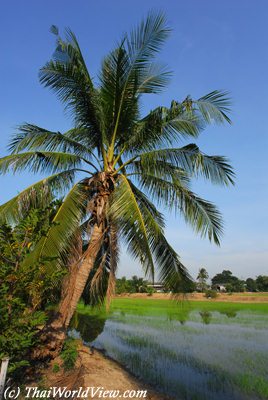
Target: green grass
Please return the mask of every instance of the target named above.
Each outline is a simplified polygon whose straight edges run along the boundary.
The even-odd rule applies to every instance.
[[[268,398],[268,383],[266,379],[264,377],[256,376],[252,374],[242,374],[238,376],[233,378],[233,380],[245,393],[249,394],[253,393],[260,396],[261,398],[266,399]]]
[[[152,299],[146,298],[147,299],[133,298],[116,298],[112,301],[111,308],[111,312],[116,311],[132,313],[143,315],[154,315],[166,313],[170,313],[171,314],[188,312],[192,310],[205,311],[232,312],[245,311],[249,311],[268,314],[268,303],[245,303],[223,302],[214,302],[212,299],[210,302],[182,300],[179,303],[172,300]],[[105,309],[103,308],[92,309],[80,303],[77,310],[81,313],[99,316],[105,314]]]
[[[221,311],[228,308],[234,310],[238,311],[243,310],[256,311],[261,312],[268,313],[268,303],[247,303],[221,302],[214,302],[212,299],[210,302],[196,301],[190,301],[186,299],[181,301],[177,302],[171,300],[153,299],[139,299],[117,298],[113,300],[111,310],[115,309],[120,308],[120,310],[133,308],[137,308],[150,311],[154,309],[157,310],[166,309],[176,310],[185,308],[194,309],[213,311]]]

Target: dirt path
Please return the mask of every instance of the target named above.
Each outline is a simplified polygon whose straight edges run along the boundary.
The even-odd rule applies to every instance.
[[[256,294],[248,293],[233,293],[232,295],[224,293],[219,293],[217,299],[207,299],[203,293],[189,293],[185,295],[186,299],[191,301],[214,302],[221,302],[244,303],[268,303],[268,296],[267,292],[265,293],[260,293]],[[114,296],[117,298],[135,298],[148,299],[152,300],[157,299],[170,300],[170,294],[166,293],[154,293],[151,297],[143,293],[134,293],[132,294],[125,294]]]
[[[74,369],[68,372],[63,371],[61,358],[55,359],[42,375],[42,387],[46,388],[53,387],[62,388],[67,387],[68,390],[78,390],[82,387],[85,390],[92,387],[95,389],[100,388],[98,392],[92,397],[92,392],[89,390],[88,396],[82,398],[91,399],[98,399],[105,398],[122,399],[124,392],[129,391],[137,391],[136,397],[133,392],[130,393],[129,397],[127,392],[125,399],[129,399],[164,400],[171,400],[173,399],[157,392],[147,385],[137,379],[116,362],[106,357],[100,352],[95,349],[92,355],[87,347],[79,345],[79,355]],[[102,398],[100,390],[119,391],[118,395],[113,391],[113,397],[106,396]],[[53,372],[53,365],[58,364],[60,367],[59,372]],[[140,391],[148,391],[144,396]],[[30,386],[38,386],[36,383]]]

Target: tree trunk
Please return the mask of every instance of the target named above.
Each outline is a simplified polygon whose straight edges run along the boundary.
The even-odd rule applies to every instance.
[[[88,278],[89,274],[93,267],[96,258],[101,246],[103,233],[103,225],[97,226],[99,225],[95,224],[92,229],[92,233],[88,248],[84,254],[82,262],[74,266],[71,271],[70,276],[64,288],[63,298],[61,299],[58,310],[58,318],[53,322],[53,326],[58,326],[66,328],[68,327],[71,319],[76,309],[78,303],[82,294]]]
[[[102,222],[100,225],[95,224],[92,229],[91,238],[87,249],[83,256],[82,261],[73,265],[69,274],[66,279],[64,286],[62,298],[59,305],[57,314],[53,321],[41,332],[41,337],[42,347],[36,348],[33,353],[33,359],[40,359],[53,358],[58,355],[63,345],[66,335],[66,331],[82,294],[90,272],[94,265],[94,263],[101,246],[104,230]]]

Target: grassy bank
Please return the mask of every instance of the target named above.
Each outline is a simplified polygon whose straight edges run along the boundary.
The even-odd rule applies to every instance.
[[[202,311],[234,312],[243,311],[249,311],[261,313],[268,313],[268,303],[256,303],[254,302],[250,303],[225,301],[223,302],[211,300],[206,302],[202,301],[194,301],[186,299],[176,302],[172,300],[154,299],[148,297],[142,298],[135,298],[131,297],[125,298],[120,298],[118,297],[112,300],[110,311],[130,312],[141,314],[154,315],[168,312],[172,314],[188,311],[195,309]],[[81,313],[90,313],[92,316],[92,310],[87,306],[80,303],[77,310]],[[93,313],[100,314],[105,313],[104,307],[101,309],[95,309]]]

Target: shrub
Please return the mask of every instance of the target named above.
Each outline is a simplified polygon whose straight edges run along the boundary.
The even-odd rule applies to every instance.
[[[8,371],[8,376],[18,383],[22,380],[22,375],[25,371],[24,367],[30,364],[30,352],[38,344],[38,333],[47,320],[47,308],[58,300],[60,293],[60,285],[64,272],[54,268],[53,260],[46,259],[28,266],[24,261],[40,239],[45,233],[57,208],[54,202],[49,207],[41,209],[35,208],[27,210],[27,215],[21,218],[20,222],[11,226],[0,222],[0,359],[7,355],[10,360]]]
[[[58,365],[57,363],[53,365],[52,370],[53,373],[57,373],[61,370],[60,369],[59,363]]]
[[[65,342],[62,350],[61,355],[60,355],[63,361],[63,365],[65,370],[70,370],[74,368],[78,355],[77,345],[77,341],[76,340],[72,338],[68,338]]]
[[[146,291],[148,296],[152,296],[153,294],[154,292],[155,294],[155,291],[153,287],[148,287],[147,285]]]
[[[208,291],[207,289],[204,296],[207,298],[209,298],[214,299],[218,297],[218,295],[217,291],[209,289]]]

